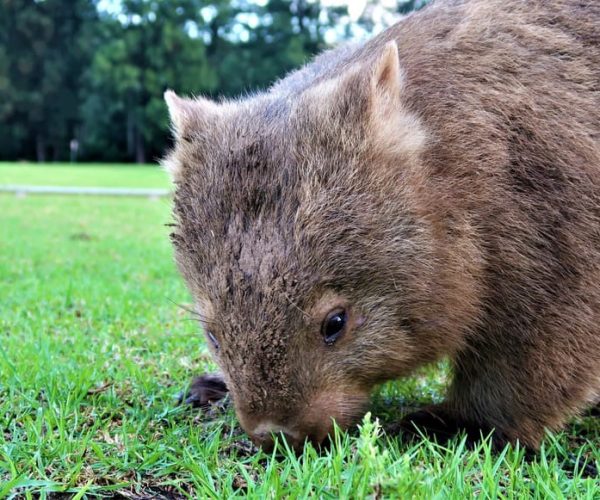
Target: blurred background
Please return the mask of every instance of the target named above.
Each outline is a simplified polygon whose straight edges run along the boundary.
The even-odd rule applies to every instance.
[[[218,0],[0,0],[0,161],[153,163],[161,156],[169,140],[167,116],[162,97],[164,89],[171,88],[182,94],[200,94],[214,97],[239,95],[266,87],[290,70],[307,62],[312,55],[345,40],[366,38],[390,25],[409,11],[423,7],[427,0]]]

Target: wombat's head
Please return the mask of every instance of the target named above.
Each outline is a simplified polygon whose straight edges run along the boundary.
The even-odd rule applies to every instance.
[[[419,285],[431,266],[428,232],[418,224],[403,175],[415,169],[424,137],[417,120],[401,104],[402,80],[396,45],[389,42],[358,64],[346,66],[340,74],[324,77],[309,86],[286,89],[285,81],[266,93],[243,100],[217,103],[201,99],[185,100],[168,91],[166,95],[176,137],[176,146],[165,162],[176,183],[174,243],[178,265],[194,297],[212,353],[223,372],[241,424],[257,444],[270,443],[272,432],[284,432],[293,445],[301,445],[306,438],[319,443],[332,429],[334,420],[345,428],[361,416],[373,385],[405,373],[428,356],[426,344],[414,345],[412,324],[421,320],[419,313],[428,305],[419,301]]]

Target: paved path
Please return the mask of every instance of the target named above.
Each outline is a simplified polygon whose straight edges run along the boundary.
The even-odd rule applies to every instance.
[[[23,197],[29,194],[45,194],[78,195],[120,196],[146,197],[154,199],[171,195],[171,190],[167,189],[153,188],[118,188],[96,187],[72,187],[50,186],[7,185],[0,185],[0,192],[4,192],[15,193],[18,197]]]

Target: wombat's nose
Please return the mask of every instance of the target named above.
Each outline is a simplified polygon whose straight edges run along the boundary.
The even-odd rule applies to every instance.
[[[298,432],[270,422],[263,422],[255,427],[252,432],[249,432],[250,437],[255,445],[260,447],[265,451],[271,451],[274,445],[275,439],[278,435],[283,436],[290,447],[296,450],[301,449],[307,437],[299,433]]]

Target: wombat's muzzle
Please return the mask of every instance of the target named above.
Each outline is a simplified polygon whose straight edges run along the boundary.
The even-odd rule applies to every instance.
[[[289,447],[297,451],[302,451],[305,443],[310,442],[315,446],[319,446],[329,434],[329,429],[317,429],[315,428],[302,431],[290,429],[269,422],[259,423],[252,432],[247,432],[255,445],[260,447],[267,452],[273,449],[276,439],[284,438]]]
[[[277,436],[284,437],[287,444],[292,448],[298,451],[302,450],[306,442],[319,446],[323,445],[327,437],[332,434],[336,425],[341,429],[346,429],[358,421],[364,412],[368,399],[368,392],[351,391],[332,391],[328,390],[314,396],[306,407],[283,413],[270,412],[258,415],[242,407],[236,406],[236,412],[241,425],[248,434],[255,445],[259,446],[266,450],[272,449]]]

